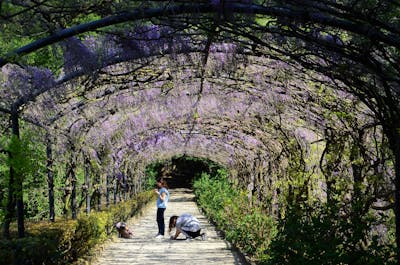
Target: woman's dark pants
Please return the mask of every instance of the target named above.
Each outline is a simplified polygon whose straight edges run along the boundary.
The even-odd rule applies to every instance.
[[[164,235],[165,231],[165,230],[164,213],[166,209],[167,208],[157,208],[157,218],[158,230],[158,234],[163,235]]]

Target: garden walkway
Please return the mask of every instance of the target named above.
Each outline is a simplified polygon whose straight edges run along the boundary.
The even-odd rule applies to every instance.
[[[126,239],[118,238],[106,244],[96,260],[91,263],[95,265],[152,264],[187,264],[194,265],[217,264],[247,264],[242,255],[232,248],[232,246],[220,236],[213,225],[209,223],[205,216],[200,213],[194,201],[194,196],[190,189],[174,189],[170,191],[170,201],[165,214],[166,230],[168,226],[169,217],[173,215],[179,215],[186,212],[191,214],[197,217],[202,225],[203,229],[207,234],[207,239],[203,242],[200,238],[191,240],[184,240],[184,236],[180,235],[177,240],[170,240],[167,231],[164,239],[154,239],[157,231],[155,203],[146,208],[141,216],[128,222],[129,226],[134,233],[134,239]]]

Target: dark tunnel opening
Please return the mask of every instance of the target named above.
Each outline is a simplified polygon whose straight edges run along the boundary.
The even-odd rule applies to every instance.
[[[217,163],[211,160],[203,158],[195,157],[184,155],[175,156],[168,160],[153,163],[147,166],[146,170],[149,175],[155,176],[155,178],[162,177],[167,181],[168,187],[172,189],[177,188],[187,188],[192,189],[193,181],[203,173],[210,174],[208,175],[212,176],[216,175],[217,171],[224,168],[224,167]]]

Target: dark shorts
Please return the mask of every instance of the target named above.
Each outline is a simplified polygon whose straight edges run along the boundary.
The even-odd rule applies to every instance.
[[[201,236],[200,231],[202,230],[195,231],[197,232],[194,232],[183,230],[188,236],[189,234],[189,237],[194,238]]]

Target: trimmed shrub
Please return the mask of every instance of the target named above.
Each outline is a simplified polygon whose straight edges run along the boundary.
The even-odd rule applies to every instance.
[[[225,233],[225,237],[243,252],[249,255],[255,260],[259,262],[267,259],[266,251],[271,241],[276,236],[276,224],[271,216],[266,215],[261,208],[256,206],[253,202],[250,202],[246,194],[235,189],[231,185],[228,181],[226,175],[221,171],[217,176],[212,178],[204,172],[201,177],[193,183],[197,201],[199,205],[204,212],[216,225],[221,230]]]
[[[118,221],[126,221],[138,213],[141,207],[154,199],[153,191],[147,191],[138,195],[135,199],[117,204],[104,211],[98,212],[93,212],[88,215],[80,215],[77,220],[61,220],[53,223],[49,222],[27,223],[27,235],[25,238],[9,240],[5,239],[0,240],[0,259],[3,265],[9,264],[30,265],[39,264],[43,265],[66,264],[70,264],[80,259],[89,254],[94,247],[102,243],[109,238],[113,230],[113,225]]]

